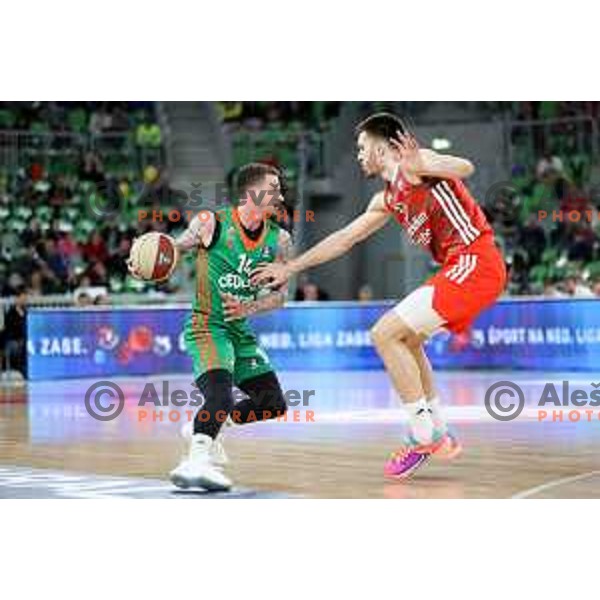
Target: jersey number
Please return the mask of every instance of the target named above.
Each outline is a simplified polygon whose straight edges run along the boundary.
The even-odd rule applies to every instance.
[[[252,268],[252,262],[250,258],[245,253],[240,255],[239,256],[239,264],[237,270],[238,274],[244,274],[250,277]]]

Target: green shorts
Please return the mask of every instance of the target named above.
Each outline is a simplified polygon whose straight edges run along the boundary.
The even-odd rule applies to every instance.
[[[211,370],[224,369],[230,372],[236,385],[246,380],[274,370],[264,349],[259,346],[258,341],[253,333],[244,327],[236,328],[230,328],[225,325],[205,325],[193,317],[186,323],[184,334],[187,351],[192,358],[194,379]]]

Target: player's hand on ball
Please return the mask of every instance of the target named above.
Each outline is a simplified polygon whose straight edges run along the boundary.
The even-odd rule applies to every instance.
[[[126,262],[127,267],[130,274],[136,279],[142,279],[142,276],[139,265],[135,259],[135,254],[131,252]],[[136,240],[135,238],[132,243],[132,249],[135,244]]]
[[[126,262],[129,273],[136,279],[142,279],[141,275],[137,268],[129,258]]]
[[[234,295],[226,293],[221,293],[222,303],[224,315],[224,319],[226,322],[243,318],[247,316],[247,308],[246,304]]]
[[[279,288],[287,282],[291,276],[291,272],[287,265],[281,262],[275,263],[267,263],[259,264],[252,273],[251,282],[254,285],[261,285],[270,289],[275,289]]]

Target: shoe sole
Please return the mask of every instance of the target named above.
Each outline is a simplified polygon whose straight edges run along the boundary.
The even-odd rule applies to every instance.
[[[429,455],[423,454],[424,458],[413,466],[411,469],[404,472],[400,474],[396,475],[384,473],[384,478],[391,480],[398,481],[403,480],[408,478],[421,466],[428,461]]]
[[[192,478],[192,479],[180,476],[175,474],[170,476],[170,481],[177,487],[181,489],[200,488],[210,492],[229,491],[232,487],[232,485],[219,484],[207,478],[203,477]]]
[[[442,444],[431,453],[437,459],[444,461],[451,461],[455,459],[462,453],[463,449],[462,445],[460,443],[456,438],[453,438],[453,443],[448,451],[448,444]]]
[[[459,457],[463,450],[462,446],[458,443],[452,450],[447,452],[443,450],[441,450],[433,454],[434,458],[444,461],[451,461]]]

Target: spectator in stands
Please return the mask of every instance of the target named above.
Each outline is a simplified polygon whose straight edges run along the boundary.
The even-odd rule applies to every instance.
[[[594,281],[592,285],[592,291],[595,296],[600,298],[600,279],[598,279]]]
[[[97,260],[91,264],[88,268],[85,273],[90,279],[92,286],[105,286],[109,284],[108,277],[108,271],[106,266],[104,262]]]
[[[138,126],[136,130],[136,143],[139,148],[160,148],[162,141],[162,135],[161,130],[158,124],[152,121],[148,114],[146,114],[142,122]]]
[[[67,230],[57,228],[59,232],[58,235],[57,248],[60,253],[69,266],[79,256],[79,247],[77,243],[73,238],[71,232]]]
[[[91,134],[98,135],[110,130],[112,127],[112,116],[107,110],[106,106],[102,105],[92,113],[89,125],[89,130]]]
[[[358,301],[363,302],[369,302],[373,300],[374,296],[373,291],[370,285],[366,284],[361,286],[358,292]]]
[[[527,252],[527,261],[529,266],[533,266],[539,262],[546,246],[546,234],[536,215],[530,215],[525,225],[519,232],[519,245]]]
[[[554,298],[564,298],[565,294],[558,289],[552,279],[548,279],[544,281],[543,294],[545,297]]]
[[[79,289],[74,292],[74,301],[76,306],[80,307],[84,307],[89,306],[93,304],[93,299],[91,295],[84,289]]]
[[[575,275],[571,275],[565,279],[564,286],[567,295],[574,297],[593,297],[594,295],[591,289],[585,284],[580,276]]]
[[[90,263],[98,261],[105,262],[109,259],[109,255],[106,243],[100,231],[95,230],[92,235],[89,241],[83,244],[82,251],[83,258]]]
[[[92,152],[87,152],[84,156],[79,168],[79,179],[82,181],[88,181],[97,184],[103,184],[105,180],[104,170],[101,159]]]
[[[50,237],[45,240],[43,246],[43,259],[47,266],[58,279],[66,282],[69,274],[68,269],[68,265],[58,248],[54,237]]]
[[[590,224],[584,221],[573,224],[569,241],[568,259],[571,261],[589,262],[593,260],[595,246],[597,242],[597,238],[595,233]]]
[[[243,112],[243,103],[238,101],[228,101],[226,102],[219,102],[218,105],[220,112],[220,116],[223,122],[227,123],[233,121],[237,121],[241,120]]]
[[[31,273],[30,280],[30,292],[32,296],[42,296],[50,292],[49,286],[46,285],[43,271],[41,269],[37,269]]]
[[[111,127],[111,131],[116,132],[126,132],[129,128],[129,121],[128,116],[123,106],[116,106],[112,113]]]
[[[26,247],[34,247],[42,241],[43,235],[40,225],[39,220],[33,219],[29,224],[29,226],[24,230],[22,234],[22,238],[23,242]]]
[[[5,318],[5,327],[4,331],[5,339],[5,351],[7,364],[7,368],[19,371],[26,380],[27,376],[26,335],[26,315],[28,295],[25,287],[18,290],[14,305],[7,312]]]
[[[329,300],[329,294],[320,288],[314,283],[307,279],[305,279],[301,285],[297,288],[295,296],[295,301],[322,301]]]
[[[111,255],[109,265],[110,274],[123,280],[127,277],[128,273],[126,262],[129,256],[132,236],[130,235],[124,235],[119,241],[118,246],[114,254]]]
[[[104,286],[94,286],[90,285],[90,281],[87,277],[82,280],[82,285],[73,292],[73,299],[76,306],[80,307],[84,307],[92,305],[102,305],[111,304],[107,290]]]

